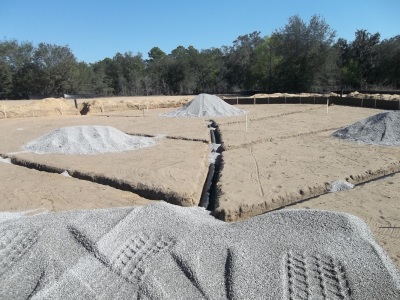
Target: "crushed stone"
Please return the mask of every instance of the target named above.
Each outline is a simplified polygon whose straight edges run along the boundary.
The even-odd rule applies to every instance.
[[[141,207],[53,213],[13,219],[0,223],[1,262],[0,267],[0,299],[7,299],[222,299],[264,299],[266,294],[271,299],[301,298],[296,295],[305,295],[304,299],[400,299],[400,281],[398,272],[384,251],[374,240],[371,232],[362,220],[349,214],[312,210],[287,210],[268,213],[242,222],[226,223],[213,218],[207,211],[201,208],[186,208],[161,202]]]
[[[22,146],[23,150],[39,154],[69,154],[67,155],[80,154],[91,155],[104,153],[130,151],[155,145],[156,143],[153,138],[138,136],[131,136],[115,128],[108,126],[72,126],[61,128],[46,134]]]
[[[339,130],[333,133],[332,136],[345,140],[361,144],[366,144],[390,146],[400,146],[400,111],[389,111],[374,115],[370,117],[357,122],[345,128]]]
[[[227,103],[217,96],[203,93],[204,94],[200,94],[193,99],[182,107],[174,111],[169,112],[161,115],[164,117],[186,117],[190,118],[199,117],[223,117],[244,115],[246,112]]]
[[[328,190],[328,192],[332,192],[330,193],[336,192],[349,190],[354,188],[354,185],[346,181],[340,180],[336,180],[338,181],[334,181],[329,185]]]

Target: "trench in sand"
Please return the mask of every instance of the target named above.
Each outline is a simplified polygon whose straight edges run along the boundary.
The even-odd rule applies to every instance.
[[[198,205],[201,190],[206,174],[205,161],[208,154],[208,145],[203,141],[174,138],[159,140],[155,147],[151,147],[139,153],[132,151],[123,152],[118,154],[82,155],[74,155],[75,159],[68,155],[38,155],[27,153],[0,154],[3,158],[9,158],[12,164],[44,172],[61,174],[65,171],[74,178],[109,186],[124,191],[128,191],[150,200],[164,200],[170,203],[185,206]],[[154,162],[147,171],[145,161],[151,157]],[[101,163],[105,161],[112,161],[109,169]],[[165,150],[174,151],[173,156],[164,154]],[[191,158],[182,162],[182,154],[186,157]],[[177,176],[175,181],[173,175]]]
[[[229,164],[232,162],[225,158],[224,152],[229,154],[231,150],[236,149],[252,147],[255,145],[272,145],[272,141],[280,140],[291,140],[306,137],[313,138],[321,133],[326,133],[337,127],[331,127],[310,131],[305,130],[298,134],[293,134],[289,130],[287,135],[278,134],[271,140],[263,141],[258,139],[255,134],[253,139],[249,131],[249,137],[254,140],[247,144],[242,142],[227,151],[225,141],[221,141],[221,135],[225,134],[220,125],[214,120],[211,125],[217,129],[211,131],[211,136],[216,135],[216,139],[215,143],[222,144],[218,152],[222,155],[219,155],[215,163],[209,166],[207,176],[205,171],[202,179],[197,182],[198,186],[202,186],[202,193],[200,206],[206,207],[213,212],[219,218],[228,221],[246,218],[293,203],[307,199],[311,199],[320,195],[327,193],[326,184],[323,180],[313,186],[311,190],[306,188],[302,188],[296,191],[289,191],[285,194],[281,195],[268,204],[263,200],[253,206],[240,205],[229,215],[223,209],[218,210],[219,206],[218,200],[224,192],[219,183],[224,166],[225,159]],[[181,196],[172,190],[168,191],[158,189],[138,181],[134,183],[109,176],[105,173],[101,174],[95,174],[91,172],[86,172],[73,167],[69,172],[73,177],[113,187],[122,190],[130,191],[148,199],[156,200],[164,199],[171,203],[182,205]],[[377,180],[400,170],[399,163],[394,163],[378,168],[365,169],[365,171],[353,173],[353,175],[345,175],[345,179],[355,183],[362,183],[373,179]],[[55,173],[62,173],[66,169],[49,164],[21,157],[3,155],[3,157],[11,157],[13,163],[30,168]],[[271,116],[271,119],[289,118],[293,115],[300,114],[314,116],[320,109],[304,109],[302,105],[302,109],[295,114],[279,114],[275,116]],[[191,139],[172,136],[170,137],[165,137],[169,140],[180,140],[201,142],[205,147],[205,140],[199,139]],[[222,126],[225,130],[227,124],[233,125],[242,121],[237,122],[221,119]],[[256,120],[250,120],[253,122],[268,120],[263,117],[256,117]],[[208,201],[204,200],[205,193],[209,194]],[[253,160],[258,160],[257,154],[253,154]],[[250,126],[251,132],[257,129]],[[146,135],[142,134],[142,136],[147,136],[154,137],[154,135]],[[258,174],[259,182],[263,179]],[[332,110],[338,110],[338,107],[333,107]],[[244,198],[252,197],[252,193]],[[282,127],[280,131],[288,130]],[[344,120],[339,120],[341,125]],[[350,120],[346,120],[347,125]]]
[[[297,203],[307,201],[328,193],[328,185],[336,180],[345,180],[358,186],[373,180],[381,180],[400,171],[400,161],[398,157],[398,148],[394,147],[369,146],[355,144],[330,137],[330,132],[353,121],[343,114],[343,107],[331,107],[332,113],[325,115],[323,123],[318,123],[316,118],[309,120],[308,116],[314,115],[318,112],[302,111],[307,122],[303,124],[296,124],[290,115],[284,114],[271,118],[271,122],[253,127],[249,125],[249,133],[237,125],[244,122],[222,122],[217,126],[222,134],[222,149],[221,162],[227,164],[219,166],[222,170],[217,187],[217,199],[214,210],[214,214],[217,218],[227,221],[235,221],[248,218]],[[351,116],[355,121],[376,114],[376,110],[355,109]],[[278,182],[282,186],[280,191],[271,191]],[[277,159],[278,164],[271,167],[268,164]],[[286,168],[286,174],[282,175],[280,168]],[[257,123],[260,118],[248,122]],[[260,184],[263,191],[265,195],[260,194]],[[268,135],[264,138],[260,138],[261,134]],[[294,135],[293,130],[301,132]],[[315,160],[309,157],[317,155]]]
[[[219,195],[213,198],[214,201],[212,210],[215,217],[225,221],[236,221],[249,218],[261,214],[272,211],[277,210],[300,203],[305,202],[329,193],[328,187],[331,182],[315,181],[313,185],[299,189],[296,191],[291,190],[283,191],[275,197],[271,197],[271,194],[256,197],[259,183],[253,185],[253,191],[247,194],[246,198],[260,198],[249,205],[244,200],[239,203],[230,203],[221,201],[221,199],[232,199],[234,191],[227,195],[227,189],[226,181],[218,184],[217,183],[223,173],[224,163],[231,164],[231,156],[227,156],[232,150],[222,150],[219,168],[219,172],[214,183],[214,195]],[[385,179],[389,176],[400,173],[400,161],[396,160],[384,166],[380,166],[374,169],[365,169],[352,174],[351,170],[347,173],[342,173],[343,179],[354,184],[357,187],[373,181],[377,181]],[[242,183],[235,181],[238,186]],[[269,143],[265,142],[261,146]],[[255,169],[250,172],[258,171]]]
[[[91,173],[86,173],[78,170],[68,169],[68,175],[77,179],[83,180],[98,184],[105,185],[124,191],[131,192],[141,197],[151,200],[157,200],[164,199],[173,204],[181,204],[180,196],[172,191],[168,194],[159,190],[156,190],[140,182],[134,183],[118,179],[103,175],[98,175]],[[199,203],[199,206],[203,207],[209,210],[213,210],[215,204],[216,192],[216,184],[218,179],[221,162],[220,156],[217,156],[214,162],[210,163],[207,176],[203,186],[203,188]],[[5,154],[0,154],[3,159],[8,159],[10,163],[19,166],[44,172],[58,174],[65,172],[65,168],[50,165],[45,163],[41,163]],[[215,130],[216,123],[213,120],[209,126],[210,130],[211,144],[220,144],[220,133]],[[182,137],[168,136],[164,137],[168,139],[200,142],[208,144],[208,141],[199,139],[191,139]],[[137,134],[137,136],[150,137],[155,137],[154,135],[142,134]],[[214,150],[216,151],[211,150],[212,152],[221,153],[220,149]],[[129,135],[135,136],[135,134],[129,133]]]

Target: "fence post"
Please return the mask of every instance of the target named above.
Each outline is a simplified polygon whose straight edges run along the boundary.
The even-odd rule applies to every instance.
[[[238,95],[237,97],[237,101],[236,105],[238,105]]]
[[[257,98],[253,97],[254,104],[254,108],[256,105],[256,99]]]

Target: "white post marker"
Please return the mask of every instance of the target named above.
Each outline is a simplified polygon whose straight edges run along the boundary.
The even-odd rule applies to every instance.
[[[254,104],[254,108],[256,105],[256,99],[257,98],[253,97]]]
[[[327,113],[328,115],[329,107],[329,97],[327,97]]]
[[[7,118],[6,110],[6,106],[4,104],[3,106],[4,118]]]
[[[236,105],[238,105],[238,95],[237,97],[237,101]]]

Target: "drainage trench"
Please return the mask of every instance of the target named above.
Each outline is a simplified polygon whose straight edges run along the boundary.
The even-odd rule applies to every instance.
[[[212,162],[210,162],[209,168],[205,183],[203,189],[200,201],[199,206],[203,207],[212,212],[215,210],[215,206],[217,195],[217,184],[220,174],[223,163],[222,154],[221,136],[216,122],[211,120],[208,126],[210,131],[211,141],[211,153],[210,155],[214,158]],[[219,144],[219,147],[215,146]]]

